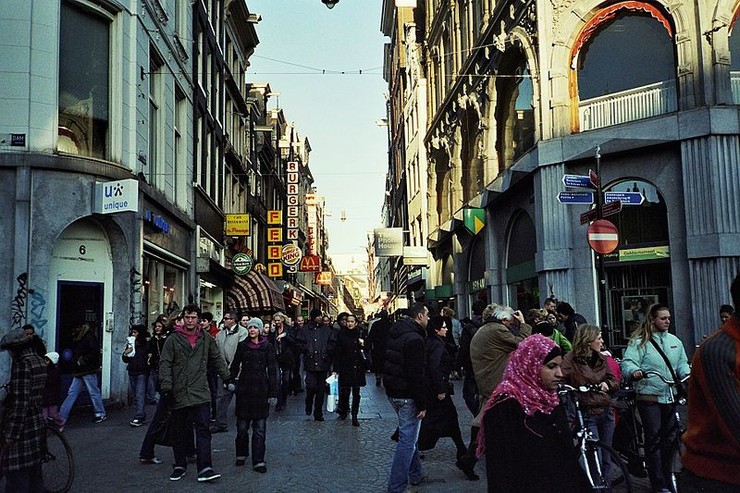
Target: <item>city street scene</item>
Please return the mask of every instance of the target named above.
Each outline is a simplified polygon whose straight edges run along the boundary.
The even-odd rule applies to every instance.
[[[0,17],[0,310],[0,481],[7,492],[218,491],[343,492],[740,492],[740,192],[740,5],[737,1],[623,0],[3,0]]]

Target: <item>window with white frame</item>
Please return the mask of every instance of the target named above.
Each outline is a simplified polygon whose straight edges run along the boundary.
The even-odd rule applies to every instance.
[[[80,8],[73,2],[62,2],[60,20],[59,57],[59,85],[58,130],[57,151],[104,159],[110,157],[110,48],[111,18],[105,13]]]
[[[164,76],[162,69],[163,63],[153,47],[150,47],[149,92],[149,104],[148,161],[147,159],[148,169],[147,177],[149,184],[161,190],[165,189],[165,174],[163,144],[161,136],[164,119],[164,109],[160,108],[163,96],[162,80]]]

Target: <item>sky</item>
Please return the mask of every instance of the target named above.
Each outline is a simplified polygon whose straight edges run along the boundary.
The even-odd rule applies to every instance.
[[[384,37],[380,31],[381,0],[341,0],[331,11],[319,0],[247,0],[249,12],[263,16],[256,28],[260,42],[251,57],[247,75],[248,82],[269,82],[272,91],[281,94],[270,99],[269,108],[279,107],[283,109],[287,122],[294,122],[300,135],[308,138],[312,150],[309,164],[318,192],[326,198],[326,207],[332,214],[326,218],[330,254],[362,252],[367,244],[367,232],[381,225],[381,211],[384,195],[387,166],[387,127],[379,127],[375,122],[386,117],[385,96],[387,85],[382,76]],[[346,221],[340,220],[343,210],[346,214]]]

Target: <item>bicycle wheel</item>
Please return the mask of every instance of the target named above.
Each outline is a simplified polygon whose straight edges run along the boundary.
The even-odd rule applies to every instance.
[[[674,493],[678,493],[678,485],[677,487],[678,475],[682,469],[681,456],[685,447],[682,441],[679,437],[676,437],[671,446],[669,456],[664,465],[664,476],[668,484],[669,489]]]
[[[65,493],[69,491],[72,485],[74,477],[74,461],[71,449],[67,440],[61,432],[51,426],[46,426],[46,451],[42,466],[42,472],[44,488],[47,493]]]
[[[585,457],[582,457],[581,464],[591,484],[593,491],[628,493],[632,493],[632,481],[626,466],[616,451],[603,443],[596,441],[588,441],[586,445]]]

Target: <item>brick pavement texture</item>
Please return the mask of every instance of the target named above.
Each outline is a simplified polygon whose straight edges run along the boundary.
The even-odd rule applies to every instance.
[[[108,421],[94,425],[86,414],[73,416],[64,432],[74,451],[76,469],[72,492],[159,492],[222,491],[294,493],[333,492],[380,493],[385,491],[395,444],[389,437],[396,427],[397,419],[382,388],[376,388],[371,377],[367,386],[363,388],[360,415],[360,427],[352,427],[350,420],[340,421],[335,413],[325,413],[325,422],[317,422],[304,414],[304,394],[290,397],[286,409],[270,415],[267,426],[266,461],[268,470],[265,475],[253,471],[249,457],[246,466],[235,467],[235,420],[232,407],[228,432],[212,435],[213,467],[223,477],[210,483],[197,483],[195,464],[190,464],[186,476],[176,483],[168,480],[172,462],[171,448],[156,447],[156,455],[164,461],[161,465],[140,465],[138,459],[138,452],[147,427],[131,428],[128,423],[132,410],[127,408],[110,412]],[[482,479],[469,482],[455,466],[455,448],[450,438],[440,439],[434,450],[425,452],[424,467],[428,477],[426,482],[409,490],[422,493],[455,493],[480,492],[486,490],[485,469],[481,461],[475,469]],[[454,398],[457,404],[464,440],[468,440],[470,415],[462,402],[459,382],[454,382],[458,388]],[[147,406],[149,415],[153,414],[153,406]]]

